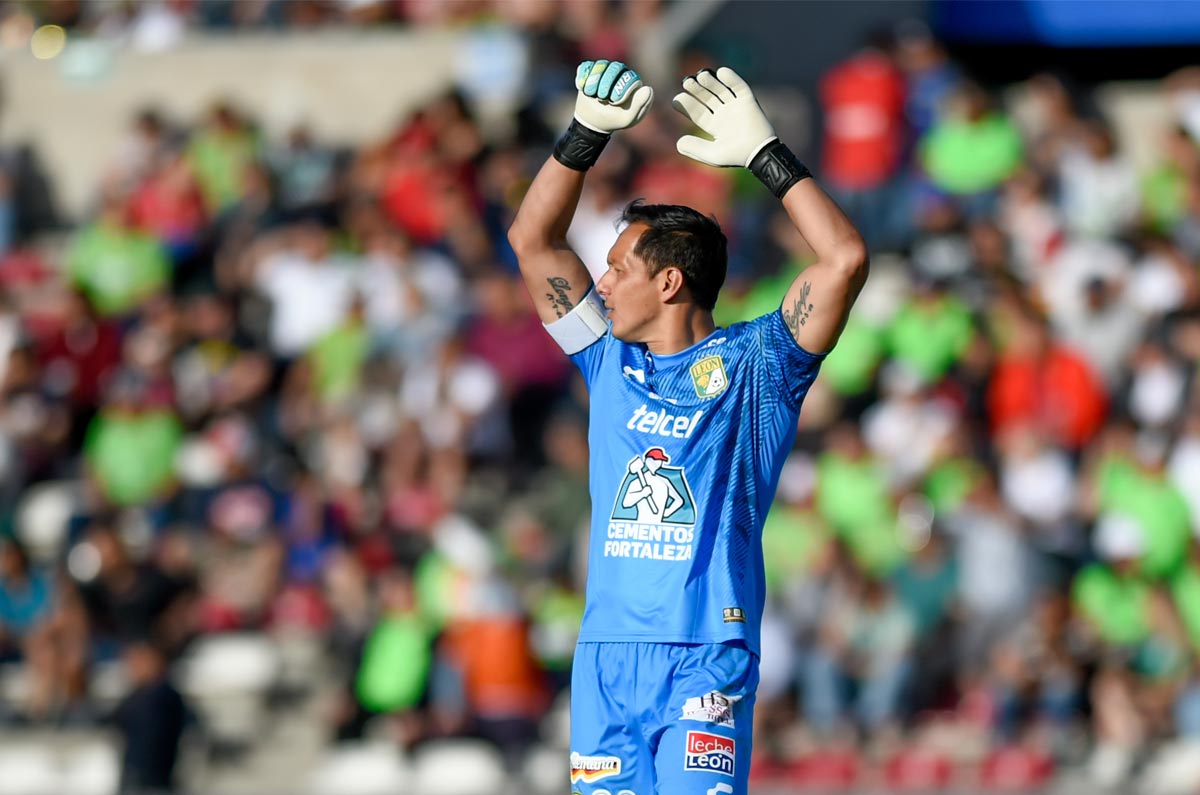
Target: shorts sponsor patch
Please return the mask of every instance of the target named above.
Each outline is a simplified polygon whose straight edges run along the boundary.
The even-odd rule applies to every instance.
[[[733,787],[731,785],[724,783],[719,783],[707,791],[705,795],[732,795],[734,791]]]
[[[735,751],[736,744],[734,739],[706,732],[696,731],[688,731],[686,739],[684,771],[717,772],[732,777],[734,776]]]
[[[592,783],[608,777],[620,774],[622,767],[621,759],[614,756],[585,756],[573,751],[570,758],[571,766],[571,784],[579,782]]]
[[[682,710],[681,719],[698,721],[735,729],[735,722],[733,714],[733,706],[742,696],[728,696],[718,691],[712,691],[702,696],[688,698],[685,702]]]

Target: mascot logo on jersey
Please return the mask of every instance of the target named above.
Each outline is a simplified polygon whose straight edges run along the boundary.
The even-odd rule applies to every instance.
[[[701,398],[710,398],[719,395],[728,387],[729,381],[722,357],[718,355],[714,355],[703,358],[691,366],[689,370],[697,395]]]
[[[641,456],[636,456],[629,462],[624,479],[618,491],[612,515],[613,520],[663,525],[694,525],[696,518],[695,502],[683,468],[668,466],[671,457],[660,447],[652,447]]]

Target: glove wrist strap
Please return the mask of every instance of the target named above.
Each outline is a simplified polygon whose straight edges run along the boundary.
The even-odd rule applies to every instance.
[[[785,144],[776,139],[761,148],[751,161],[748,168],[778,199],[782,199],[788,190],[799,181],[812,176],[808,168],[804,166]]]
[[[568,168],[578,171],[586,171],[595,164],[612,134],[595,131],[574,118],[566,132],[558,139],[553,152],[554,159]]]

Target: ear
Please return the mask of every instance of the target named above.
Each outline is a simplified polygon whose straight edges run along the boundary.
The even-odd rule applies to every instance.
[[[662,303],[671,303],[681,297],[686,285],[683,273],[678,267],[668,266],[659,273],[659,295]]]

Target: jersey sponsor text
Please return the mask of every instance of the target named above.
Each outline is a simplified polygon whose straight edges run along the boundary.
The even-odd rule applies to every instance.
[[[571,768],[571,782],[576,783],[580,781],[591,783],[607,777],[620,774],[622,766],[621,758],[613,756],[587,756],[574,752],[570,756]]]
[[[684,439],[691,437],[700,419],[704,413],[704,409],[699,409],[690,416],[669,414],[666,410],[650,410],[648,404],[643,404],[633,412],[625,428],[646,434]]]
[[[735,753],[736,743],[734,739],[706,732],[688,731],[686,741],[684,769],[690,771],[715,771],[731,777],[734,776]]]

